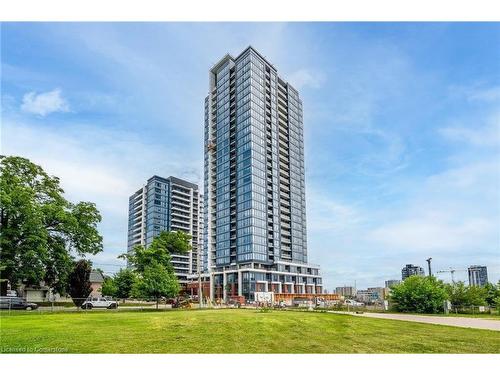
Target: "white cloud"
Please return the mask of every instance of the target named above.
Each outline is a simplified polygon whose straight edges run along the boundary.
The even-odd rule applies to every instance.
[[[446,127],[439,129],[440,134],[451,141],[457,141],[469,143],[475,146],[500,146],[500,110],[493,113],[485,120],[484,124],[479,123],[477,126],[467,126],[459,125]]]
[[[500,211],[493,203],[498,201],[499,175],[498,163],[495,159],[491,161],[483,161],[448,169],[441,173],[426,178],[421,187],[411,198],[407,205],[401,209],[402,213],[380,224],[368,234],[369,240],[395,250],[414,251],[418,252],[439,250],[441,254],[455,254],[462,249],[473,257],[473,252],[479,249],[487,249],[498,245],[499,239],[498,225],[500,221]]]
[[[500,86],[495,86],[497,87],[491,87],[477,90],[473,90],[469,91],[468,95],[468,99],[471,101],[495,102],[497,102],[500,100]]]
[[[442,256],[445,252],[454,253],[461,249],[470,249],[479,244],[484,243],[485,238],[491,238],[492,232],[496,230],[496,225],[486,218],[479,217],[471,218],[466,217],[456,221],[451,215],[434,212],[401,221],[386,224],[370,233],[370,239],[379,243],[385,246],[405,251],[428,252],[439,251]]]
[[[362,217],[358,213],[356,208],[339,201],[333,200],[329,194],[321,193],[309,188],[307,192],[308,228],[311,232],[318,233],[329,231],[339,232],[358,224],[362,221]]]
[[[128,193],[134,189],[124,173],[114,166],[114,158],[104,154],[107,150],[101,145],[91,145],[86,142],[86,134],[82,133],[79,137],[74,137],[68,132],[55,131],[48,128],[42,129],[22,123],[6,120],[4,124],[3,140],[3,152],[8,155],[16,155],[26,157],[43,167],[49,174],[58,176],[61,180],[61,184],[69,200],[87,200],[96,202],[100,209],[114,215],[120,215],[124,212],[123,204],[128,198]],[[95,132],[93,136],[103,139],[104,135],[102,132]],[[117,149],[112,145],[108,145],[109,149]]]
[[[298,70],[294,72],[288,76],[288,80],[292,85],[292,86],[298,90],[308,87],[315,89],[319,88],[325,83],[326,79],[325,75],[322,72],[304,68]]]
[[[104,252],[92,257],[96,262],[109,263],[120,263],[115,257],[126,250],[127,233],[128,197],[140,187],[150,177],[154,174],[165,176],[173,175],[200,184],[200,177],[197,172],[201,169],[202,161],[187,148],[185,152],[163,145],[152,145],[144,142],[134,134],[121,131],[113,131],[97,126],[74,124],[55,129],[47,123],[43,126],[4,119],[2,131],[2,153],[6,155],[16,155],[25,157],[42,166],[46,172],[59,177],[67,199],[73,202],[80,201],[93,201],[101,212],[103,219],[100,225],[100,230],[104,237]],[[160,161],[158,155],[162,156]]]
[[[497,103],[500,101],[500,86],[488,86],[483,82],[477,82],[467,85],[453,85],[449,87],[450,96],[457,98],[465,98],[468,102]]]
[[[37,94],[37,93],[33,91],[25,94],[23,97],[23,101],[21,105],[21,109],[26,112],[38,115],[43,117],[51,113],[58,112],[69,112],[69,106],[65,99],[62,97],[60,89],[56,88],[54,90]]]

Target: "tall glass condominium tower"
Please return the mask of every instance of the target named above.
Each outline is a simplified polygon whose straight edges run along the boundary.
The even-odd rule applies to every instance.
[[[322,281],[319,275],[319,267],[307,263],[307,248],[302,103],[296,90],[278,75],[277,69],[252,47],[248,47],[236,58],[226,54],[209,72],[209,94],[205,100],[205,150],[204,181],[205,187],[204,269],[211,274],[211,293],[214,298],[222,294],[243,295],[248,299],[253,299],[255,291],[271,291],[285,293],[322,293]]]
[[[180,283],[185,285],[188,275],[198,271],[199,251],[201,236],[199,218],[199,214],[202,208],[202,204],[197,185],[172,176],[165,178],[157,176],[152,176],[143,187],[130,196],[129,201],[128,246],[129,252],[137,245],[149,246],[155,237],[163,231],[183,231],[191,235],[192,250],[187,254],[175,254],[172,258],[173,267]]]

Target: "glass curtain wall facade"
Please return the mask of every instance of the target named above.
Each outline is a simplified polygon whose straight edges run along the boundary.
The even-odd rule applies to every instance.
[[[469,285],[472,286],[484,286],[488,283],[487,266],[473,265],[468,268]]]
[[[172,258],[172,263],[177,276],[181,284],[187,283],[187,275],[198,271],[198,258],[201,236],[199,217],[202,205],[197,185],[172,176],[166,178],[154,176],[149,179],[144,187],[140,189],[129,198],[129,208],[128,251],[132,250],[135,245],[149,246],[155,237],[163,231],[184,231],[192,236],[191,242],[192,250],[187,254],[175,254]]]
[[[305,182],[302,103],[296,90],[279,76],[275,67],[250,46],[236,58],[226,54],[210,71],[209,94],[205,100],[205,199],[204,258],[203,267],[206,272],[222,272],[212,279],[216,287],[224,285],[223,290],[236,289],[251,299],[253,292],[261,290],[257,284],[266,285],[266,292],[274,282],[282,290],[292,266],[300,271],[304,270],[303,278],[297,273],[289,283],[309,285],[314,292],[322,290],[318,267],[307,265],[307,248],[305,202]],[[243,268],[249,267],[259,272],[226,272]],[[279,276],[271,276],[272,272],[281,272],[283,277],[281,282]],[[247,281],[253,281],[247,288],[243,286]]]

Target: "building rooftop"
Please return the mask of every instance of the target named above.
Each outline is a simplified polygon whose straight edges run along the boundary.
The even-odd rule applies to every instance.
[[[104,278],[101,272],[97,270],[92,270],[90,274],[89,281],[92,283],[100,283],[104,282]]]
[[[190,188],[193,188],[194,190],[198,190],[198,185],[182,179],[172,176],[170,176],[167,178],[156,175],[154,175],[148,179],[148,183],[152,181],[155,181],[170,182]]]

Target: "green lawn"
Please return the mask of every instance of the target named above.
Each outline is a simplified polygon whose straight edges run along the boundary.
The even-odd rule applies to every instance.
[[[150,311],[94,311],[87,313],[39,313],[0,315],[1,347],[1,352],[37,352],[56,351],[74,353],[500,353],[500,332],[358,317],[338,314],[283,311],[260,312],[255,310],[232,310]]]

